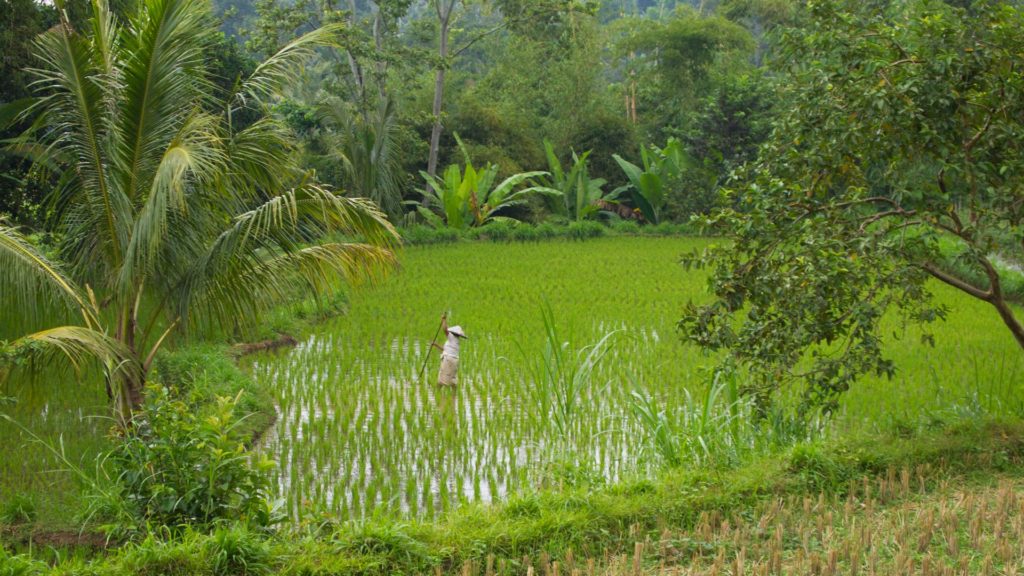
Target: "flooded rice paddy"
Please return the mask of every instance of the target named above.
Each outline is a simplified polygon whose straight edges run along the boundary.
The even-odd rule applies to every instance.
[[[673,328],[689,291],[698,292],[702,282],[687,278],[676,262],[683,251],[697,244],[687,238],[583,243],[560,242],[521,246],[482,245],[411,249],[404,256],[401,270],[381,287],[358,290],[351,298],[348,314],[328,323],[290,352],[257,357],[252,363],[255,376],[273,387],[279,403],[278,423],[265,439],[263,448],[279,461],[277,481],[293,513],[318,508],[355,516],[385,511],[428,517],[463,501],[491,501],[508,493],[562,478],[551,467],[580,466],[585,473],[613,480],[644,471],[642,435],[630,416],[628,398],[634,382],[668,396],[679,383],[695,380],[700,361],[695,351],[684,349]],[[575,352],[613,331],[605,356],[575,398],[574,409],[564,416],[555,416],[527,365],[542,353],[545,341],[541,307],[548,302],[566,349]],[[461,349],[459,384],[453,388],[437,387],[438,353],[431,353],[423,379],[418,377],[443,310],[469,334]]]
[[[278,423],[265,437],[261,449],[277,460],[276,483],[294,518],[326,511],[352,518],[381,513],[431,517],[462,502],[492,501],[512,492],[586,476],[610,480],[647,473],[652,464],[628,401],[631,390],[642,389],[673,415],[685,400],[683,390],[704,387],[709,359],[681,343],[674,326],[686,301],[705,298],[705,277],[684,271],[677,263],[681,253],[705,245],[707,240],[678,238],[609,238],[582,243],[478,244],[412,248],[403,253],[401,269],[381,286],[357,289],[351,296],[347,313],[320,326],[291,351],[253,357],[252,374],[272,388],[278,401]],[[895,381],[866,380],[846,397],[835,427],[886,426],[896,420],[930,417],[942,406],[975,407],[986,399],[1012,410],[1012,383],[1024,370],[1011,338],[999,331],[998,319],[989,310],[939,287],[938,297],[957,301],[949,321],[937,330],[937,348],[922,348],[912,327],[888,345],[900,371]],[[576,351],[615,331],[605,356],[567,414],[553,411],[549,388],[537,382],[529,365],[543,355],[545,338],[541,307],[549,304],[566,350]],[[458,387],[437,388],[438,354],[431,354],[424,378],[417,377],[443,311],[470,336],[462,348]]]

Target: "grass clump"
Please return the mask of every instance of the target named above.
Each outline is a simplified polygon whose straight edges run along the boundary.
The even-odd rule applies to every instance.
[[[272,556],[269,544],[263,537],[254,534],[244,527],[235,525],[219,527],[205,542],[205,552],[209,558],[214,576],[259,576],[270,573],[272,568]]]
[[[30,523],[36,520],[38,514],[33,500],[29,495],[23,494],[15,494],[0,503],[0,524],[5,524],[9,525]]]
[[[49,568],[45,563],[32,559],[30,556],[21,554],[12,554],[5,550],[3,546],[0,546],[0,575],[5,576],[40,576],[47,573]]]

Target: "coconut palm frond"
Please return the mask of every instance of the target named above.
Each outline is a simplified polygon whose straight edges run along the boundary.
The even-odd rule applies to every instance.
[[[122,88],[114,131],[117,140],[114,145],[116,173],[119,186],[136,207],[147,199],[154,176],[160,168],[167,148],[180,134],[183,126],[188,125],[194,116],[194,103],[209,99],[209,83],[200,81],[204,52],[209,43],[211,23],[208,10],[200,0],[150,0],[140,3],[140,8],[132,15],[130,23],[133,33],[124,35],[122,46],[123,62],[118,71]]]
[[[13,330],[39,324],[48,314],[54,312],[53,307],[61,309],[64,317],[81,314],[87,325],[96,326],[98,322],[94,306],[86,294],[64,271],[61,266],[49,259],[14,228],[0,220],[0,267],[4,272],[5,281],[0,283],[0,305],[5,311],[4,330]]]
[[[41,150],[40,161],[68,165],[66,171],[74,175],[63,187],[62,196],[88,205],[90,209],[77,212],[80,226],[102,236],[94,248],[106,255],[108,261],[119,262],[123,256],[131,220],[131,204],[112,179],[110,158],[107,153],[120,85],[118,75],[105,68],[115,58],[108,53],[117,43],[115,38],[116,28],[111,24],[97,24],[92,28],[102,37],[90,38],[77,34],[64,19],[60,24],[41,35],[36,42],[36,52],[42,64],[39,68],[28,71],[35,77],[32,86],[39,96],[27,114],[45,114],[48,128]],[[110,270],[98,270],[99,275]]]
[[[218,313],[236,314],[241,310],[251,312],[262,308],[260,300],[266,296],[279,297],[284,289],[276,283],[285,282],[289,291],[294,291],[294,275],[290,275],[283,269],[288,264],[313,287],[322,286],[321,280],[332,274],[351,279],[359,276],[358,267],[365,266],[364,273],[372,277],[394,264],[393,250],[398,244],[398,234],[377,206],[365,199],[342,197],[317,186],[306,186],[273,198],[262,205],[237,217],[232,227],[224,231],[185,274],[177,299],[179,314],[187,319],[196,308]],[[330,243],[309,245],[310,241],[329,235],[359,238],[365,243]]]
[[[150,188],[136,217],[120,278],[122,289],[126,290],[153,271],[155,267],[163,263],[158,257],[161,250],[174,237],[168,236],[168,220],[174,216],[193,222],[203,214],[190,214],[188,192],[192,186],[209,186],[223,170],[225,159],[216,131],[218,118],[197,111],[181,125],[178,132],[165,148],[155,172],[149,180]]]
[[[291,183],[301,176],[301,172],[295,165],[293,154],[294,148],[288,128],[273,118],[263,118],[232,134],[226,142],[225,160],[228,168],[223,175],[224,180],[222,187],[225,194],[239,203],[238,206],[249,206],[254,199],[261,197],[261,190],[280,190],[289,188]]]
[[[315,53],[316,48],[335,44],[338,35],[345,27],[344,22],[327,25],[307,33],[287,44],[259,65],[248,78],[243,81],[235,97],[237,105],[245,105],[249,100],[259,101],[278,92],[280,88],[297,78],[302,73],[302,64]]]
[[[60,326],[25,335],[11,342],[10,346],[15,355],[48,357],[54,354],[66,358],[78,373],[88,361],[98,360],[111,377],[137,378],[140,373],[140,367],[133,354],[124,344],[98,331],[80,326]]]

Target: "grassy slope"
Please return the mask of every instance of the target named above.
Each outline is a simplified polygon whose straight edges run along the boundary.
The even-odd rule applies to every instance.
[[[734,574],[731,568],[740,556],[751,574],[761,574],[774,563],[784,566],[784,573],[836,574],[826,568],[831,560],[844,574],[855,561],[864,574],[872,561],[878,574],[907,573],[907,563],[957,566],[963,563],[971,574],[984,574],[986,565],[1002,572],[1022,560],[1017,538],[1024,536],[1024,512],[1017,497],[1024,478],[1024,424],[993,421],[976,425],[952,424],[903,439],[871,435],[825,445],[799,446],[785,454],[730,471],[668,472],[656,479],[595,488],[584,487],[524,495],[497,507],[466,506],[434,523],[363,522],[338,526],[327,523],[307,526],[301,534],[283,534],[266,539],[230,527],[211,536],[189,535],[172,542],[149,540],[126,546],[95,562],[65,561],[56,573],[217,575],[222,574],[340,575],[345,574],[483,574],[488,564],[506,574],[525,574],[532,565],[538,574],[554,573],[554,562],[560,562],[562,573],[571,575],[571,563],[584,570],[591,558],[596,574],[630,574],[638,543],[644,572],[682,574],[684,567],[701,566],[700,574]],[[250,567],[247,572],[238,568],[244,560]]]

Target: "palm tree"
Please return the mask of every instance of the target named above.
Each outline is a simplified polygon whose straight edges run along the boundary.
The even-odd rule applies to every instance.
[[[329,98],[321,108],[323,123],[335,130],[331,140],[333,156],[341,162],[345,176],[345,183],[352,192],[375,201],[392,219],[400,217],[402,212],[400,175],[401,169],[396,140],[397,129],[394,105],[388,100],[382,101],[375,111],[360,115],[352,113],[344,103],[335,98]]]
[[[111,347],[100,355],[108,369],[110,391],[126,419],[141,402],[144,381],[156,353],[169,335],[208,325],[236,326],[253,320],[274,303],[291,294],[297,284],[316,291],[330,288],[336,278],[372,278],[390,266],[398,236],[378,207],[368,200],[340,196],[311,181],[295,166],[288,131],[267,116],[240,128],[231,121],[244,109],[254,110],[291,80],[317,46],[331,43],[338,29],[324,27],[295,40],[257,67],[230,95],[218,99],[204,69],[204,56],[214,30],[207,3],[200,0],[142,0],[125,22],[118,22],[103,0],[94,0],[94,14],[84,35],[74,29],[66,18],[39,38],[35,46],[42,65],[33,71],[37,98],[21,117],[35,122],[17,146],[61,177],[52,197],[50,229],[58,240],[57,254],[64,267],[49,267],[48,261],[23,257],[0,281],[0,302],[16,300],[44,277],[68,285],[61,293],[83,311],[82,328]],[[32,248],[7,227],[0,251],[10,261]],[[11,312],[37,316],[37,307],[5,308],[5,319]]]

